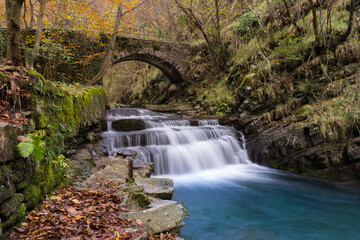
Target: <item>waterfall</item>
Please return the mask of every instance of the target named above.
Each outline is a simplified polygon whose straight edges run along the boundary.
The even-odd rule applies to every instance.
[[[195,172],[199,172],[203,170],[220,168],[232,164],[245,164],[250,163],[245,148],[244,139],[243,135],[232,128],[219,125],[218,120],[214,119],[203,119],[199,120],[177,115],[156,113],[145,109],[141,109],[123,108],[109,111],[106,116],[108,131],[102,133],[103,142],[108,151],[109,156],[114,156],[118,153],[126,151],[133,151],[137,152],[137,158],[141,161],[154,163],[154,175],[164,175],[162,174],[176,175]],[[129,130],[129,126],[122,130],[121,126],[126,125],[135,126],[134,131]],[[121,129],[117,131],[114,126],[115,122]]]

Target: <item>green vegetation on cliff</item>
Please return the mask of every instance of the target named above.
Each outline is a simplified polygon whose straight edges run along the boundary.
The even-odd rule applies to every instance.
[[[4,73],[2,82],[6,87],[13,89],[14,83],[20,93],[16,99],[16,93],[11,92],[0,92],[5,96],[0,104],[3,108],[1,115],[2,119],[2,144],[7,145],[8,149],[0,149],[1,156],[5,154],[5,158],[1,160],[2,165],[0,171],[0,185],[4,194],[0,194],[0,201],[5,203],[9,202],[15,204],[10,213],[3,219],[3,229],[7,229],[23,219],[26,210],[30,210],[36,208],[46,196],[52,192],[55,188],[69,181],[67,174],[67,160],[64,155],[67,149],[72,149],[76,147],[74,141],[81,143],[75,138],[98,126],[99,121],[104,117],[107,98],[104,90],[101,86],[85,87],[78,85],[67,85],[63,83],[56,83],[46,80],[38,73],[32,70],[28,71],[21,68],[1,66]],[[21,196],[21,201],[16,201],[15,196]],[[1,211],[6,207],[2,204]]]

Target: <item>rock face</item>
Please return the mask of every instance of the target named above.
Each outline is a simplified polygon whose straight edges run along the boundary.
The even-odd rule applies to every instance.
[[[147,195],[158,198],[163,199],[171,200],[174,190],[174,183],[172,179],[162,178],[145,178],[141,179],[136,179],[135,182],[138,185],[144,188],[143,192]]]
[[[185,207],[180,203],[174,201],[164,200],[159,200],[152,203],[149,209],[137,212],[122,213],[120,216],[126,218],[139,219],[145,224],[146,224],[149,229],[147,229],[155,234],[168,231],[174,229],[179,228],[184,225],[183,221],[189,214]]]
[[[302,126],[290,121],[284,120],[273,123],[267,123],[258,119],[248,122],[244,126],[242,120],[238,122],[236,127],[244,133],[247,141],[246,146],[251,160],[259,164],[266,165],[273,168],[289,171],[299,174],[329,179],[344,181],[358,179],[360,178],[360,141],[355,139],[349,141],[341,140],[334,140],[330,141],[324,139],[316,126]]]

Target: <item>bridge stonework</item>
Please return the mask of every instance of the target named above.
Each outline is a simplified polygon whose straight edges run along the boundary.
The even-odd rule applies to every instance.
[[[189,69],[189,65],[192,55],[192,51],[190,45],[181,43],[174,43],[152,40],[147,40],[121,36],[118,36],[112,58],[112,65],[122,62],[135,60],[145,62],[159,68],[169,79],[172,83],[180,83],[184,82],[183,76]]]

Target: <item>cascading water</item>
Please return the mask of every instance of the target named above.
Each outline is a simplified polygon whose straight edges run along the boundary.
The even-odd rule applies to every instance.
[[[141,109],[117,109],[107,113],[108,131],[101,134],[110,155],[136,151],[140,160],[154,163],[155,175],[169,175],[175,182],[174,200],[185,202],[190,214],[181,230],[181,236],[187,240],[239,240],[251,240],[255,239],[268,240],[293,240],[314,239],[321,240],[360,239],[360,191],[360,187],[343,187],[325,182],[259,166],[250,162],[245,149],[244,135],[231,128],[220,126],[216,120],[195,120],[168,114],[161,114]]]
[[[119,152],[132,150],[137,152],[139,160],[154,163],[154,175],[164,175],[162,174],[175,175],[182,174],[217,168],[232,164],[246,164],[250,163],[243,145],[238,141],[237,137],[243,137],[240,133],[229,127],[220,126],[217,120],[209,119],[204,120],[182,119],[175,115],[155,113],[151,111],[142,109],[118,109],[107,113],[108,128],[107,132],[101,133],[110,156],[113,156]],[[112,123],[130,119],[137,121],[143,121],[142,125],[143,129],[128,132],[115,130]]]

